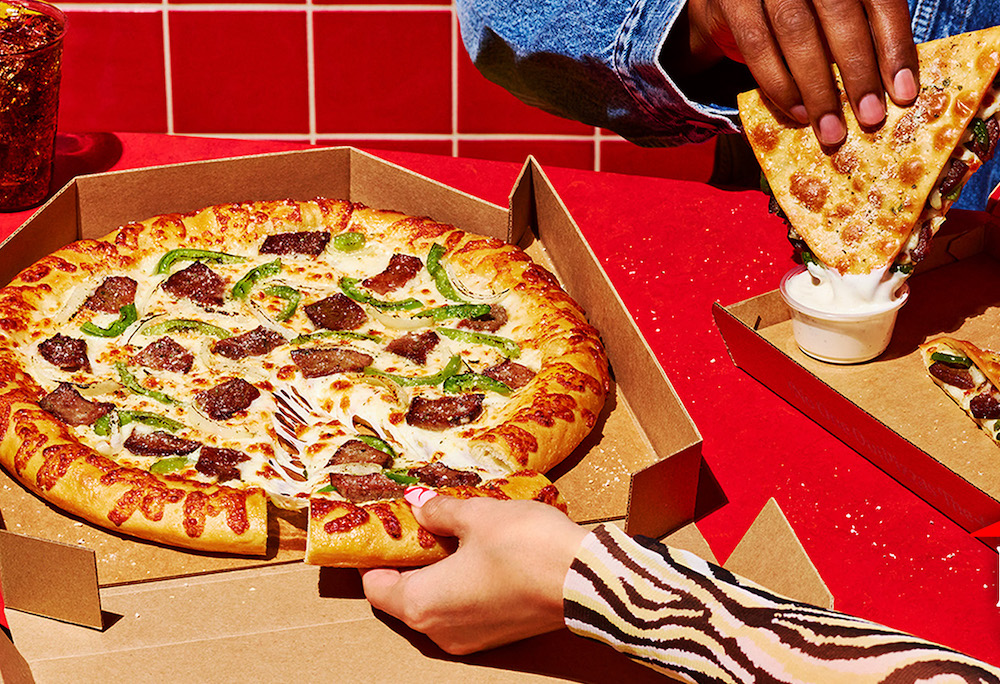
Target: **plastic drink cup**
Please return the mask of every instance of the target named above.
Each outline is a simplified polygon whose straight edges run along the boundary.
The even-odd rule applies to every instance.
[[[62,44],[66,24],[65,15],[56,7],[34,0],[0,0],[0,211],[16,211],[40,204],[47,196],[50,183],[57,122]]]
[[[792,315],[792,333],[798,347],[806,354],[821,361],[838,364],[860,363],[876,358],[887,348],[891,339],[898,311],[908,299],[909,289],[905,283],[899,290],[897,298],[879,306],[856,312],[834,312],[821,310],[804,304],[789,293],[788,281],[804,271],[804,267],[799,266],[786,273],[781,280],[779,290]]]

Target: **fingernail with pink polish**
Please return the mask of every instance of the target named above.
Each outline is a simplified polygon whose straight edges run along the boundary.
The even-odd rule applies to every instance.
[[[412,506],[417,507],[421,507],[428,501],[437,495],[437,492],[426,487],[418,485],[411,485],[404,492],[404,499]]]
[[[907,102],[915,99],[918,95],[915,75],[909,68],[899,70],[895,76],[893,83],[895,98],[899,100]]]

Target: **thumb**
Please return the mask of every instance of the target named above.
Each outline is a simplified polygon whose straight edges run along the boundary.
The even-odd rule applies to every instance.
[[[462,510],[466,501],[448,496],[442,495],[422,487],[412,487],[406,491],[405,499],[410,502],[415,518],[419,524],[430,532],[442,536],[456,537],[460,536],[464,528]]]

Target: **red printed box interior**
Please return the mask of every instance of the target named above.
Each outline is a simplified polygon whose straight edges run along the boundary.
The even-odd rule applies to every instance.
[[[920,343],[941,335],[966,339],[984,348],[1000,350],[1000,221],[988,213],[954,211],[933,243],[932,252],[908,281],[911,289],[909,300],[900,311],[889,349],[872,362],[853,365],[834,365],[811,359],[798,349],[792,336],[790,314],[777,290],[726,307],[716,303],[713,313],[735,363],[970,532],[975,532],[1000,520],[1000,452],[994,440],[982,430],[934,383],[926,371],[918,349]]]

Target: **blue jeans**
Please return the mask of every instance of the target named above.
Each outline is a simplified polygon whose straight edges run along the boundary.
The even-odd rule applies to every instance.
[[[685,0],[456,0],[464,46],[481,72],[527,103],[561,116],[611,130],[640,145],[660,146],[699,142],[717,134],[739,132],[737,112],[731,104],[694,101],[681,92],[657,61],[661,45],[684,6]],[[1000,24],[1000,0],[909,0],[915,38],[919,42]],[[1000,182],[1000,159],[995,159],[971,178],[956,206],[982,209],[989,191]]]

